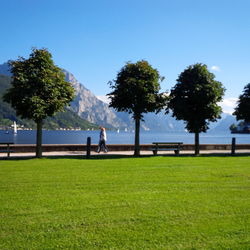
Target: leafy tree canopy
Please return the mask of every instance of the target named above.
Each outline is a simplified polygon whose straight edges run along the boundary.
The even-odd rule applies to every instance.
[[[10,61],[12,75],[12,87],[8,90],[4,96],[4,100],[10,103],[20,117],[34,120],[36,122],[43,120],[48,116],[52,116],[55,112],[63,110],[66,104],[67,104],[74,98],[74,90],[70,83],[64,81],[65,77],[60,68],[55,65],[52,59],[52,55],[45,49],[35,49],[35,47],[27,60],[22,57],[15,61]]]
[[[139,139],[140,121],[143,117],[143,113],[152,112],[157,112],[162,109],[166,102],[166,97],[162,94],[159,93],[160,87],[160,83],[163,79],[159,74],[157,70],[152,68],[152,66],[146,61],[143,60],[136,63],[127,63],[119,72],[115,81],[110,83],[110,87],[114,90],[108,95],[111,101],[109,106],[114,108],[118,111],[124,111],[132,114],[135,121],[135,144],[134,155],[138,156],[140,154]]]
[[[8,89],[6,93],[3,97],[4,101],[9,102],[16,112],[20,117],[30,119],[36,122],[37,128],[36,157],[42,157],[42,123],[45,118],[53,115],[57,112],[63,110],[66,105],[74,98],[74,90],[70,83],[66,82],[64,75],[60,68],[55,65],[52,59],[52,55],[45,49],[39,49],[33,48],[29,58],[25,59],[22,57],[15,61],[10,62],[12,77],[12,87]]]
[[[159,94],[160,87],[160,83],[164,78],[160,76],[157,70],[152,68],[152,66],[146,61],[143,60],[136,63],[127,63],[119,72],[115,81],[110,83],[110,85],[113,90],[114,91],[107,95],[109,96],[111,101],[110,106],[115,108],[119,111],[124,111],[129,113],[133,113],[134,118],[137,117],[140,119],[143,117],[143,113],[159,111],[163,107],[165,99],[163,95]]]
[[[225,90],[222,85],[219,81],[214,80],[215,76],[209,72],[206,65],[202,64],[196,64],[190,66],[180,74],[178,80],[177,78],[177,83],[171,91],[170,95],[170,99],[168,104],[167,113],[171,109],[174,117],[178,120],[182,120],[186,121],[186,127],[189,132],[196,132],[194,133],[205,132],[208,128],[209,122],[214,122],[218,118],[220,118],[220,114],[222,111],[221,107],[217,105],[222,99]]]
[[[31,120],[26,119],[22,119],[16,115],[16,113],[9,103],[7,103],[2,100],[2,96],[5,91],[10,88],[12,80],[10,76],[0,75],[0,127],[9,126],[13,124],[13,121],[16,121],[18,125],[22,125],[26,128],[35,128],[35,122]],[[82,129],[94,128],[98,128],[98,125],[93,124],[81,118],[77,114],[70,110],[66,108],[66,111],[58,112],[54,116],[46,118],[43,123],[43,128],[49,129],[70,128],[75,128],[79,127]]]
[[[244,88],[243,94],[240,95],[239,98],[238,104],[236,108],[235,107],[235,112],[232,114],[236,115],[237,120],[243,120],[246,122],[250,122],[250,83],[248,83]]]

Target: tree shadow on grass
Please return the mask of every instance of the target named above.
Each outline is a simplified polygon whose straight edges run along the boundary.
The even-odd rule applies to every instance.
[[[131,155],[95,155],[89,156],[91,157],[87,159],[86,155],[55,155],[53,156],[42,156],[41,158],[37,158],[34,156],[18,156],[4,157],[0,157],[0,162],[3,161],[13,161],[32,160],[36,160],[42,159],[40,160],[47,159],[69,159],[88,160],[102,160],[113,159],[132,158],[139,158],[146,157],[144,156],[135,157]],[[147,157],[149,157],[149,156],[145,156]]]

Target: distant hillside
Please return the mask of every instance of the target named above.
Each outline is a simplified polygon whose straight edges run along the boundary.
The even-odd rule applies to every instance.
[[[235,123],[237,123],[236,117],[229,114],[223,114],[221,119],[217,122],[213,128],[211,128],[211,131],[222,132],[229,132],[230,130],[230,126]]]
[[[11,76],[10,67],[9,69],[9,64],[8,63],[4,63],[0,65],[0,75],[2,75]]]
[[[55,126],[70,127],[76,127],[87,128],[93,126],[84,124],[83,120],[86,120],[90,123],[98,124],[106,127],[107,128],[131,131],[134,130],[134,121],[128,113],[122,112],[117,112],[108,106],[108,104],[100,100],[89,90],[81,83],[69,72],[65,70],[61,70],[64,72],[66,81],[71,82],[76,92],[76,98],[72,101],[68,111],[62,114],[62,118],[59,113],[55,117],[47,119],[46,124],[46,128],[54,128]],[[144,122],[141,123],[141,130],[148,131],[175,132],[185,132],[185,125],[184,121],[178,121],[169,114],[167,116],[163,110],[160,114],[149,113],[144,115]],[[209,124],[210,131],[217,132],[230,132],[229,128],[232,123],[234,123],[235,119],[232,115],[222,114],[222,118],[215,122]],[[6,115],[2,116],[2,124],[7,121],[3,118],[9,117],[8,119],[12,120],[15,119],[15,110],[11,112],[9,104],[1,103],[0,120],[1,118],[1,113]],[[7,62],[0,65],[0,74],[10,75]],[[2,86],[7,85],[6,80],[2,80]],[[78,126],[69,125],[73,123]],[[71,114],[67,113],[71,111]],[[30,124],[30,121],[26,122]]]
[[[78,115],[67,108],[66,112],[60,112],[55,115],[44,120],[44,124],[43,128],[47,129],[70,128],[77,128],[86,129],[97,128],[98,126],[87,121],[78,116]],[[6,89],[10,87],[11,79],[8,75],[0,75],[0,127],[9,126],[15,121],[16,121],[18,125],[22,125],[29,128],[35,128],[36,126],[34,122],[30,120],[25,119],[21,119],[21,118],[16,116],[15,110],[7,103],[2,100],[2,96]]]

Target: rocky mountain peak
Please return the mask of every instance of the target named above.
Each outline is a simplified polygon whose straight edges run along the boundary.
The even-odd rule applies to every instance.
[[[129,114],[122,112],[117,112],[113,109],[109,107],[106,103],[100,100],[89,90],[75,78],[73,74],[63,69],[65,76],[65,80],[71,83],[75,89],[75,93],[76,97],[71,103],[70,109],[82,118],[90,122],[109,128],[124,130],[124,129],[133,130],[134,128],[134,123]],[[163,111],[157,115],[152,113],[144,114],[144,120],[146,121],[141,123],[142,130],[161,131],[171,132],[172,131],[185,131],[185,125],[183,121],[178,121],[170,115],[166,115]],[[209,127],[214,131],[221,130],[226,131],[235,119],[233,116],[229,115],[216,122],[210,124]],[[11,76],[8,63],[0,64],[0,74]]]
[[[0,74],[4,75],[11,76],[10,68],[8,62],[4,62],[6,63],[0,64]]]
[[[73,86],[75,90],[76,97],[71,103],[71,109],[84,119],[88,120],[90,122],[111,128],[124,128],[128,125],[120,119],[117,114],[113,109],[109,108],[108,104],[105,103],[97,98],[91,91],[84,87],[81,83],[77,81],[73,74],[63,69],[65,76],[66,81],[70,82]]]

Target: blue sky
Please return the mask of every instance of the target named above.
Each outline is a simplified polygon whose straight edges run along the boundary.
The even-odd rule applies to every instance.
[[[103,96],[111,91],[107,83],[110,80],[115,79],[117,73],[127,61],[135,62],[142,59],[148,60],[151,65],[159,70],[160,74],[166,78],[162,85],[162,91],[169,90],[175,85],[177,77],[187,66],[198,62],[207,64],[211,72],[216,75],[216,79],[222,82],[226,89],[224,106],[230,106],[242,92],[245,85],[250,82],[250,0],[244,0],[122,0],[95,0],[10,0],[1,2],[1,15],[0,64],[10,59],[15,59],[19,56],[28,57],[32,47],[40,48],[45,47],[52,53],[54,61],[57,65],[73,73],[77,79],[96,95]]]

